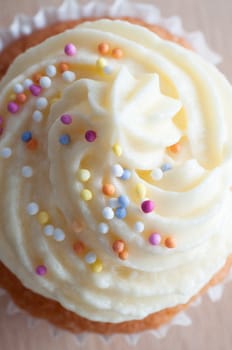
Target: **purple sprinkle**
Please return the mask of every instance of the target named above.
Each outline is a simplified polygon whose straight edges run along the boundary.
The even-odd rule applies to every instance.
[[[40,276],[44,276],[47,272],[47,270],[46,266],[42,265],[40,265],[36,267],[36,274]]]
[[[149,237],[149,241],[151,245],[159,245],[161,241],[161,237],[160,234],[156,233],[152,233]]]
[[[85,134],[85,139],[89,142],[93,142],[95,141],[97,136],[95,131],[91,130],[88,130]]]
[[[74,56],[76,54],[77,50],[74,44],[70,43],[66,45],[64,49],[65,54],[69,56]]]
[[[70,115],[66,114],[65,114],[63,115],[62,115],[60,119],[63,124],[68,125],[72,123],[72,117]]]
[[[29,89],[33,96],[39,96],[40,92],[41,94],[42,88],[38,85],[33,84],[31,85],[30,85]]]
[[[12,101],[8,103],[8,111],[13,114],[18,112],[19,110],[19,105],[15,102]]]
[[[148,213],[152,212],[155,206],[154,202],[150,200],[146,200],[142,202],[141,207],[141,208],[144,213]]]

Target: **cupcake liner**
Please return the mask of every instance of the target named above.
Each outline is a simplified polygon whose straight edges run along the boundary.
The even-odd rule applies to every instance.
[[[134,0],[111,0],[106,2],[98,0],[65,0],[60,7],[49,7],[43,8],[32,17],[21,14],[17,15],[9,27],[4,29],[0,29],[0,51],[9,43],[14,39],[32,32],[36,29],[42,28],[49,24],[59,21],[90,17],[104,17],[102,16],[117,17],[128,16],[142,19],[148,23],[160,25],[168,30],[173,34],[183,38],[192,45],[193,49],[213,64],[217,64],[221,62],[221,57],[209,48],[202,33],[198,31],[188,32],[183,29],[181,20],[178,16],[174,16],[167,18],[163,18],[158,8],[154,5],[152,0],[145,0],[142,2]],[[41,326],[42,323],[46,323],[49,334],[54,337],[62,337],[66,332],[56,328],[52,325],[48,325],[46,321],[34,318],[18,308],[4,290],[0,289],[0,312],[8,317],[20,316],[26,323],[29,329]],[[105,336],[94,334],[90,335],[103,343],[110,343],[118,336],[123,337],[128,345],[136,345],[143,333],[151,334],[156,338],[162,338],[166,336],[170,328],[175,325],[184,326],[188,326],[192,323],[191,319],[186,312],[182,312],[172,319],[170,323],[159,328],[159,329],[131,335],[117,335]],[[220,300],[222,295],[225,283],[232,279],[232,269],[227,279],[221,284],[209,289],[207,293],[209,298],[214,302]],[[79,345],[85,344],[89,336],[89,332],[84,334],[74,335],[70,334]],[[196,306],[201,303],[201,297],[191,305]]]

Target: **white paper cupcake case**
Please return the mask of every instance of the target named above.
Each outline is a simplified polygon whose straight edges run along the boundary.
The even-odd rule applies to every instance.
[[[142,19],[148,23],[161,25],[175,35],[184,38],[191,44],[195,51],[214,64],[218,64],[221,60],[220,56],[209,48],[202,33],[198,31],[192,32],[186,32],[183,28],[181,20],[178,16],[174,16],[167,18],[162,17],[158,8],[154,5],[152,0],[145,0],[142,2],[134,0],[108,0],[110,1],[94,0],[90,1],[86,0],[65,0],[59,8],[51,7],[42,8],[38,13],[31,17],[21,14],[17,15],[9,27],[0,29],[0,51],[9,43],[14,39],[26,34],[29,34],[35,30],[58,21],[90,17],[99,17],[106,16],[115,17],[128,16]],[[8,294],[4,290],[0,289],[0,301],[4,297],[4,309],[7,316],[14,316],[20,314],[25,318],[29,329],[30,328],[38,327],[40,323],[44,321],[32,317],[15,305]],[[191,319],[185,311],[175,316],[170,323],[155,330],[145,332],[153,335],[157,338],[161,338],[165,337],[171,327],[175,325],[188,326],[192,323]],[[232,280],[232,271],[223,283],[209,289],[207,293],[208,297],[214,302],[220,300],[223,292],[224,286],[229,280]],[[121,335],[129,345],[136,345],[143,332],[135,335]],[[51,336],[62,337],[65,332],[49,324],[48,329]],[[89,334],[85,333],[78,335],[72,335],[80,345],[84,344]],[[117,335],[105,336],[95,334],[94,336],[106,343],[110,343]],[[191,305],[195,306],[201,304],[201,298],[198,298],[196,302]]]

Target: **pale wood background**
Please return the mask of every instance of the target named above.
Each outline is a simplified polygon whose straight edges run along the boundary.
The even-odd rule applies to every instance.
[[[159,340],[148,334],[142,335],[137,345],[131,348],[137,349],[182,350],[231,350],[232,346],[232,282],[227,287],[220,302],[216,303],[212,303],[205,296],[201,306],[190,309],[188,313],[191,317],[193,321],[193,325],[187,328],[179,327],[173,327],[169,332],[165,339]],[[232,44],[231,40],[232,32],[232,0],[155,0],[154,2],[161,10],[165,17],[178,14],[182,17],[185,29],[190,30],[200,30],[204,32],[208,42],[213,49],[222,55],[224,59],[222,64],[220,64],[220,68],[232,82]],[[26,318],[20,314],[9,317],[5,316],[5,303],[3,298],[0,298],[1,302],[0,309],[0,350],[39,350],[43,349],[48,350],[66,350],[81,349],[94,350],[99,349],[126,350],[130,348],[122,337],[116,336],[110,344],[103,345],[96,336],[89,336],[84,345],[77,344],[73,335],[66,333],[55,338],[51,336],[46,322],[42,321],[35,327],[29,330],[26,324]],[[22,12],[29,14],[33,14],[38,10],[40,6],[61,4],[62,0],[0,0],[0,27],[9,25],[15,14]]]

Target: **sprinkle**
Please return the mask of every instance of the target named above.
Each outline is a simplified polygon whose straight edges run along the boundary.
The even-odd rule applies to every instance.
[[[47,272],[47,270],[46,266],[42,265],[38,265],[40,266],[37,266],[35,270],[36,274],[40,276],[44,276]]]
[[[16,102],[12,101],[10,102],[9,102],[7,107],[9,112],[13,114],[17,113],[19,110],[19,106]]]
[[[77,50],[74,44],[70,43],[66,45],[65,45],[64,49],[64,53],[68,56],[72,56],[76,55],[77,51]]]
[[[41,97],[37,99],[36,103],[36,107],[38,110],[42,110],[46,109],[46,108],[48,105],[48,101],[45,97]]]
[[[29,89],[33,96],[37,96],[35,97],[39,96],[40,92],[41,94],[42,88],[38,85],[33,84],[29,86]]]
[[[32,216],[36,215],[39,211],[39,207],[37,203],[33,202],[32,202],[28,204],[27,207],[27,213],[31,216]]]
[[[103,42],[98,45],[98,50],[101,55],[107,55],[109,53],[110,49],[110,45],[107,43]]]
[[[16,98],[16,102],[20,104],[22,104],[26,102],[27,101],[27,97],[26,94],[22,93],[18,94],[17,94]]]
[[[123,50],[119,48],[114,48],[112,51],[112,55],[115,59],[119,59],[123,57]]]
[[[101,261],[100,260],[96,260],[92,265],[91,263],[91,268],[93,272],[98,273],[100,273],[103,269],[103,265]]]
[[[83,189],[80,195],[81,197],[84,201],[88,201],[92,199],[93,197],[92,193],[91,191],[87,189]]]
[[[46,211],[42,211],[38,213],[38,221],[41,225],[45,225],[47,224],[49,220],[49,216],[47,212]]]
[[[117,253],[120,253],[124,251],[125,247],[125,242],[122,240],[115,240],[112,246],[113,251]]]
[[[105,223],[103,222],[99,224],[98,227],[98,232],[101,234],[107,234],[109,231],[109,226]]]
[[[74,72],[70,71],[66,71],[62,73],[62,76],[65,82],[73,82],[76,78],[76,74]]]
[[[149,237],[149,239],[148,239],[150,244],[153,245],[159,245],[161,241],[161,237],[160,234],[156,233],[152,233]]]
[[[46,225],[43,230],[44,234],[49,237],[49,236],[53,236],[54,232],[54,226],[52,225]]]
[[[46,68],[46,74],[50,77],[54,77],[56,75],[57,71],[56,67],[53,65],[48,65]]]
[[[25,89],[29,89],[30,87],[33,83],[34,82],[30,79],[26,79],[23,84],[24,88]]]
[[[28,166],[24,166],[23,168],[22,166],[21,172],[23,177],[28,178],[32,177],[33,173],[33,171],[32,167]]]
[[[102,212],[103,217],[108,220],[109,220],[113,219],[114,215],[114,210],[113,212],[112,208],[109,207],[105,207]]]
[[[96,254],[92,252],[90,252],[85,255],[85,259],[86,263],[91,264],[95,263],[97,259],[96,256]]]
[[[60,136],[59,139],[60,144],[64,145],[68,145],[71,141],[70,135],[66,134],[64,134]]]
[[[23,93],[24,89],[23,85],[19,83],[16,83],[13,89],[16,94],[19,94]]]
[[[116,198],[110,198],[109,202],[109,206],[112,208],[117,208],[119,206],[118,199]]]
[[[21,140],[26,143],[30,141],[32,138],[32,133],[29,131],[25,131],[21,136]]]
[[[121,260],[127,260],[129,255],[128,252],[128,250],[126,249],[124,249],[123,252],[120,252],[119,255],[118,255]]]
[[[59,68],[60,69],[60,73],[62,73],[69,70],[70,67],[69,66],[67,63],[60,63]]]
[[[146,188],[144,184],[140,183],[139,182],[136,186],[136,191],[139,197],[142,199],[146,196]]]
[[[123,175],[124,171],[121,165],[117,164],[116,164],[112,166],[112,174],[116,177],[121,177]]]
[[[0,116],[0,125],[2,125],[4,120],[2,116]]]
[[[163,178],[163,171],[159,168],[155,168],[154,170],[153,168],[151,175],[154,180],[159,181]]]
[[[154,210],[155,206],[154,202],[150,200],[146,200],[142,202],[141,207],[142,211],[147,214],[148,213],[152,212]]]
[[[114,153],[115,153],[116,156],[121,156],[122,154],[122,149],[120,145],[118,144],[114,144],[112,148]]]
[[[97,135],[95,131],[93,130],[88,130],[87,132],[86,130],[85,137],[86,141],[90,142],[94,142],[96,139]]]
[[[181,146],[179,142],[175,144],[174,144],[169,147],[168,148],[169,151],[173,153],[177,153],[180,152],[181,148]]]
[[[126,208],[122,207],[117,207],[119,208],[116,208],[115,212],[115,216],[119,219],[124,219],[126,217],[127,213],[127,212]]]
[[[161,166],[161,170],[164,172],[171,170],[172,168],[171,164],[167,163],[166,163]]]
[[[80,181],[85,182],[86,182],[90,179],[91,175],[90,171],[86,169],[79,169],[77,174]]]
[[[77,255],[81,256],[82,255],[83,255],[86,249],[86,248],[83,242],[81,241],[76,241],[73,245],[73,249]]]
[[[139,233],[142,233],[144,230],[144,223],[139,221],[137,222],[136,222],[134,226],[134,230]]]
[[[38,141],[35,139],[31,139],[30,141],[26,143],[26,147],[30,150],[34,150],[37,149],[38,145]]]
[[[106,65],[103,69],[104,73],[108,75],[112,74],[114,69],[112,69],[114,68],[108,65]]]
[[[96,67],[102,69],[107,65],[107,63],[106,59],[102,58],[98,58],[96,62]]]
[[[115,193],[115,189],[114,185],[110,184],[104,184],[102,188],[103,193],[108,196],[113,196]]]
[[[175,248],[176,246],[176,241],[173,237],[169,236],[171,237],[167,237],[164,241],[165,246],[168,248]]]
[[[39,84],[40,78],[42,77],[42,73],[40,72],[38,72],[32,75],[34,76],[32,77],[33,81],[37,84]]]
[[[125,208],[128,207],[129,203],[130,203],[129,198],[125,195],[121,195],[120,197],[119,195],[118,202],[120,205],[120,206]]]
[[[41,122],[43,118],[43,115],[41,111],[36,110],[36,111],[33,112],[32,117],[35,122]]]
[[[72,123],[72,119],[71,115],[67,114],[65,114],[61,116],[60,119],[63,124],[68,125]]]
[[[65,238],[65,234],[63,230],[59,228],[55,228],[53,234],[54,239],[58,242],[60,242],[64,240]]]
[[[130,179],[131,175],[131,171],[128,169],[124,169],[123,172],[122,176],[120,177],[122,180],[126,180]]]
[[[12,93],[9,97],[9,100],[15,101],[16,97],[16,94]]]
[[[8,147],[6,147],[2,149],[0,153],[1,157],[5,159],[10,158],[12,154],[12,149]]]
[[[44,77],[41,77],[39,82],[41,87],[45,89],[47,89],[51,87],[52,82],[50,78],[46,76],[42,76]]]

